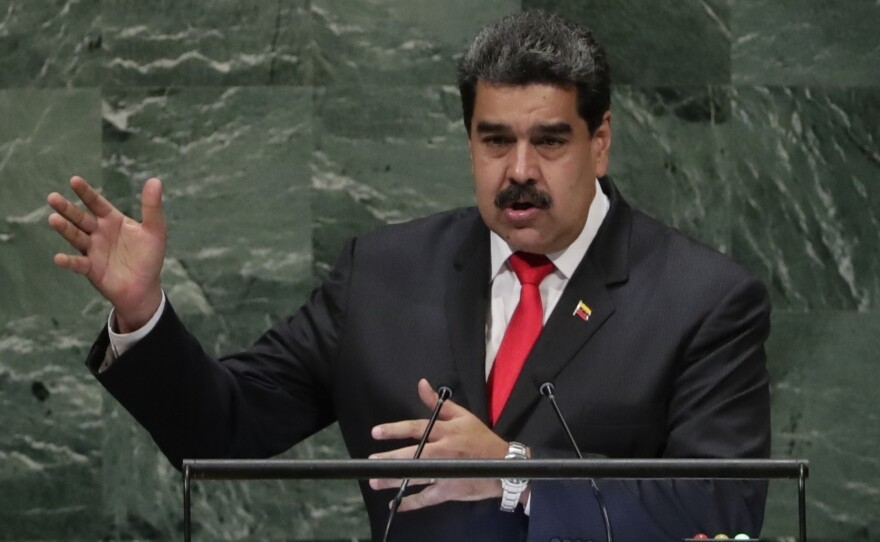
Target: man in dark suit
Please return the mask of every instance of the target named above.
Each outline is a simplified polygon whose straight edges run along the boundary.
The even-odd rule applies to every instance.
[[[337,420],[352,457],[410,457],[436,396],[429,383],[451,386],[456,399],[445,406],[423,457],[571,456],[571,449],[549,407],[541,402],[539,384],[551,380],[580,447],[593,454],[612,457],[765,457],[769,452],[769,401],[763,344],[769,332],[769,308],[764,286],[727,258],[630,208],[606,176],[611,138],[609,75],[604,53],[587,30],[553,16],[527,11],[507,17],[480,32],[461,61],[459,79],[476,189],[477,209],[456,210],[372,232],[348,243],[334,269],[298,313],[272,327],[248,351],[218,360],[208,357],[176,316],[159,283],[166,236],[159,180],[147,180],[142,195],[143,223],[125,217],[78,176],[70,184],[92,213],[80,210],[56,192],[49,196],[51,225],[82,255],[56,255],[56,264],[85,275],[115,308],[86,362],[98,379],[147,429],[175,466],[185,457],[268,457]],[[392,537],[432,540],[505,540],[604,537],[604,526],[587,482],[516,484],[499,480],[419,481],[402,505]],[[701,530],[758,532],[763,516],[764,485],[743,483],[599,482],[617,540],[677,540]],[[381,538],[392,481],[374,480],[361,485],[375,538]]]

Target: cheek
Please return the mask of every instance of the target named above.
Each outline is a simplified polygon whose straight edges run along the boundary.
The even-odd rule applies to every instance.
[[[565,159],[546,163],[542,165],[542,172],[546,181],[547,187],[552,197],[560,203],[571,199],[579,185],[580,173],[576,163],[571,159]]]
[[[477,193],[495,193],[503,183],[504,175],[504,170],[500,167],[496,161],[476,159],[472,164],[472,172],[476,187]]]
[[[548,189],[553,200],[554,205],[557,209],[566,211],[566,214],[580,215],[589,205],[592,200],[593,188],[595,181],[595,176],[591,168],[587,168],[583,162],[579,161],[569,160],[567,164],[557,163],[552,178],[560,180],[560,182],[548,182]]]
[[[496,195],[495,184],[488,179],[484,171],[479,171],[475,168],[473,172],[474,178],[474,189],[477,202],[481,207],[494,201],[495,195]]]

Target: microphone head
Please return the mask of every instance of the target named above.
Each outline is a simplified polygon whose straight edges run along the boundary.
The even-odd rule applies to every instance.
[[[540,387],[540,393],[544,396],[549,398],[553,396],[555,389],[554,383],[548,381],[541,384]]]
[[[445,400],[449,399],[452,395],[452,389],[447,386],[439,386],[437,389],[438,397],[439,395],[440,400]]]

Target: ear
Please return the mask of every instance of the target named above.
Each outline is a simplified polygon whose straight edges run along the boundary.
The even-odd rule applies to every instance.
[[[608,170],[610,149],[612,140],[611,114],[608,110],[603,116],[602,122],[593,134],[591,142],[591,148],[595,165],[597,177],[602,177],[606,175]]]
[[[474,158],[473,143],[471,136],[469,135],[467,139],[468,146],[469,156],[471,162],[472,170],[473,171],[474,162]]]

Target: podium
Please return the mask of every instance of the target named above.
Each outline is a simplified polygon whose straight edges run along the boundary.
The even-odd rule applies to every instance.
[[[184,541],[191,542],[191,490],[193,482],[199,480],[271,480],[338,479],[425,478],[433,479],[454,478],[487,479],[494,478],[526,478],[531,480],[572,479],[777,479],[797,480],[799,542],[807,542],[805,501],[806,481],[809,475],[809,461],[797,459],[533,459],[526,461],[486,460],[434,460],[430,459],[384,460],[353,459],[333,460],[210,460],[184,460],[182,466],[184,529]]]

